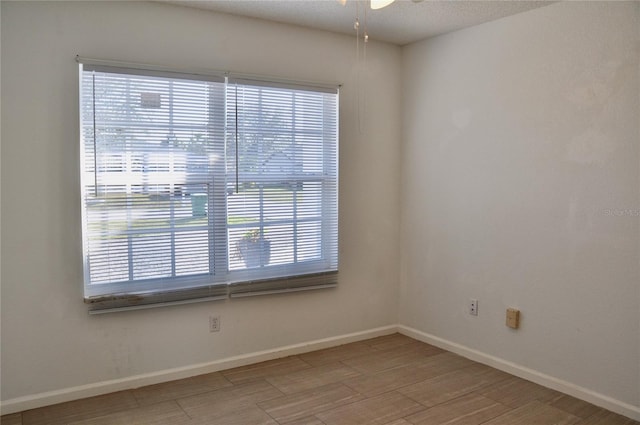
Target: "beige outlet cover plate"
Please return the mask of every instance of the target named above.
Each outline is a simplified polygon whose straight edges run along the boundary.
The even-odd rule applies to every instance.
[[[511,327],[509,328],[517,329],[519,328],[520,316],[520,311],[516,309],[510,308],[508,308],[506,314],[506,326]]]

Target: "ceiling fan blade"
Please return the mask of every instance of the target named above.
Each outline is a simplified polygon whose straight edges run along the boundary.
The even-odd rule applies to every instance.
[[[371,9],[380,9],[385,7],[389,5],[395,1],[396,0],[371,0]]]

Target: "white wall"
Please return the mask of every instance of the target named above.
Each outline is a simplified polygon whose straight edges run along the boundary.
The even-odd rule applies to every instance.
[[[400,323],[425,333],[516,364],[635,406],[640,406],[640,64],[640,4],[636,2],[563,2],[407,46],[403,51],[403,151],[402,252],[400,306]],[[510,306],[522,310],[522,327],[517,332],[504,327],[505,309]],[[479,298],[479,317],[468,316],[465,306],[470,298]]]
[[[368,70],[362,79],[370,104],[360,131],[355,118],[356,83],[355,38],[162,4],[135,2],[2,2],[1,22],[2,146],[2,298],[1,397],[4,401],[50,391],[153,372],[394,324],[397,320],[396,302],[399,276],[399,245],[400,79],[401,49],[387,44],[371,42],[368,52]],[[82,266],[79,182],[78,98],[77,56],[154,64],[181,69],[229,70],[301,80],[343,82],[340,100],[340,212],[340,289],[89,316],[82,300]],[[221,333],[209,334],[208,315],[221,314]]]
[[[1,2],[2,95],[1,224],[1,400],[6,401],[72,387],[201,363],[396,323],[399,310],[401,324],[566,381],[631,405],[640,406],[640,227],[637,212],[640,207],[640,5],[631,3],[560,3],[405,47],[371,43],[364,78],[368,113],[359,132],[355,104],[358,97],[354,39],[350,37],[161,4],[134,2]],[[190,305],[88,317],[82,301],[82,280],[78,154],[76,54],[89,57],[156,64],[170,67],[223,69],[295,79],[341,82],[341,287],[336,290]],[[522,309],[522,329],[513,332],[504,327],[504,310],[508,305]],[[222,332],[208,333],[208,314],[222,315]],[[467,316],[466,303],[471,297],[480,299],[480,316]],[[402,220],[402,241],[395,235]]]

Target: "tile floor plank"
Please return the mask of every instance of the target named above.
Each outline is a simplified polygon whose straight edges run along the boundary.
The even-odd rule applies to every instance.
[[[460,368],[469,366],[474,363],[469,360],[451,353],[444,353],[426,357],[424,361],[397,368],[385,370],[376,374],[347,379],[344,383],[356,391],[369,397],[377,395],[406,386],[453,371]]]
[[[363,355],[348,359],[342,360],[343,363],[361,372],[370,374],[393,368],[423,361],[426,356],[436,355],[445,352],[437,347],[420,343],[410,343],[404,344],[392,349],[378,350]]]
[[[552,406],[569,413],[582,418],[587,418],[597,413],[604,411],[605,410],[589,403],[570,396],[562,394],[563,395],[548,403]]]
[[[298,357],[305,362],[313,366],[318,366],[330,363],[338,362],[344,360],[363,355],[367,355],[373,351],[371,347],[362,342],[355,342],[347,344],[303,354],[299,355]]]
[[[198,418],[184,425],[279,425],[275,420],[262,410],[255,406],[248,406],[233,412],[229,412],[219,417]]]
[[[310,368],[311,366],[296,356],[282,358],[273,360],[226,370],[221,372],[223,376],[233,384],[245,383],[254,380],[262,379],[271,376],[290,373],[301,370]]]
[[[13,413],[15,414],[10,414],[1,416],[0,419],[0,425],[22,425],[22,414],[20,413]]]
[[[225,388],[179,399],[177,401],[181,408],[192,418],[204,418],[208,420],[213,420],[249,407],[259,402],[275,398],[283,395],[280,391],[264,380],[261,380]]]
[[[472,366],[460,369],[441,375],[398,389],[399,392],[428,407],[434,406],[472,392],[487,386],[509,378],[508,374],[486,367],[477,367],[473,364]]]
[[[265,379],[285,394],[290,394],[304,391],[341,381],[350,378],[362,375],[355,370],[341,363],[331,363],[324,365],[310,368],[288,374],[269,377]]]
[[[516,377],[511,377],[498,383],[478,390],[478,393],[513,408],[517,408],[536,400],[547,402],[558,398],[561,393],[526,380]]]
[[[133,390],[134,395],[140,405],[147,405],[164,401],[177,399],[233,385],[220,373],[216,372],[179,380],[143,387]]]
[[[373,338],[363,341],[367,345],[377,350],[385,350],[399,347],[403,345],[416,343],[416,340],[406,336],[398,333],[391,334]]]
[[[138,403],[131,391],[123,391],[105,395],[88,398],[25,411],[22,415],[22,421],[23,425],[52,425],[67,424],[71,422],[105,415],[138,407]]]
[[[579,422],[578,425],[640,425],[640,422],[633,420],[606,410],[602,410]]]
[[[379,396],[367,399],[323,412],[315,415],[327,425],[355,425],[359,424],[374,425],[384,425],[404,417],[418,412],[425,409],[421,405],[397,392],[389,392]]]
[[[331,384],[310,391],[281,397],[259,403],[258,406],[265,410],[269,415],[276,419],[279,423],[283,424],[309,416],[340,406],[362,400],[364,397],[351,389],[342,384]]]
[[[71,422],[67,425],[143,425],[179,425],[187,423],[190,419],[175,401],[167,401],[133,409],[117,412],[102,416]]]
[[[510,408],[485,397],[475,394],[469,394],[436,406],[406,418],[408,422],[414,425],[435,425],[439,424],[456,425],[478,425],[507,412]]]
[[[325,425],[322,421],[315,417],[306,417],[301,419],[292,421],[293,422],[287,422],[286,425]]]
[[[579,423],[580,418],[536,400],[508,412],[500,416],[485,423],[485,425],[568,425]]]

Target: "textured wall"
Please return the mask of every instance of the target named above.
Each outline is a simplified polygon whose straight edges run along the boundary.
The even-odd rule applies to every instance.
[[[139,2],[2,2],[2,368],[2,400],[215,360],[393,324],[397,321],[396,303],[399,271],[399,230],[400,48],[372,42],[368,51],[368,72],[357,76],[354,38],[163,4]],[[340,289],[162,308],[89,317],[82,299],[82,261],[80,203],[78,117],[78,69],[74,59],[77,54],[85,57],[154,64],[181,69],[229,70],[294,79],[344,83],[340,96],[340,178],[341,274]],[[368,116],[358,123],[356,109],[358,81],[369,98]],[[209,334],[209,314],[221,315],[221,333]]]
[[[400,304],[400,322],[422,331],[557,378],[635,406],[640,406],[640,232],[640,4],[636,2],[563,2],[407,46],[403,53],[403,226]],[[505,327],[505,309],[509,306],[522,310],[522,328],[515,332]],[[468,299],[479,298],[479,317],[467,315]]]

